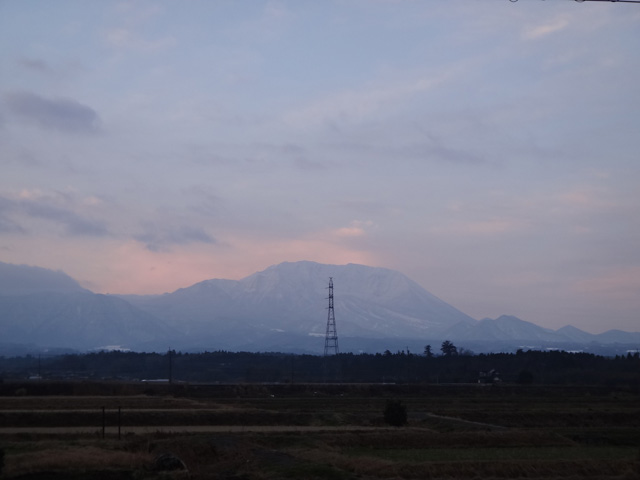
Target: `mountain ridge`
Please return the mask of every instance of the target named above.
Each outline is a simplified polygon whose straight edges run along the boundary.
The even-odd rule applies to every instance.
[[[0,337],[5,345],[26,344],[85,350],[119,345],[130,349],[162,351],[171,348],[190,350],[275,350],[320,353],[326,325],[327,287],[329,276],[334,278],[336,324],[345,351],[368,351],[393,348],[420,350],[428,343],[435,345],[447,339],[479,351],[513,350],[521,346],[595,350],[598,345],[617,345],[640,344],[640,333],[615,331],[594,335],[572,326],[566,326],[554,331],[509,315],[503,315],[495,319],[476,320],[438,298],[401,273],[393,270],[356,264],[329,265],[308,261],[276,264],[239,280],[210,279],[160,295],[99,295],[84,289],[64,272],[0,263]]]
[[[278,331],[307,336],[323,335],[326,327],[326,290],[329,277],[333,277],[336,288],[335,309],[339,318],[339,335],[379,338],[404,336],[408,337],[460,322],[472,324],[475,320],[429,293],[407,277],[392,270],[353,264],[343,265],[328,265],[306,261],[302,262],[285,262],[255,273],[237,281],[218,279],[207,280],[152,299],[141,297],[129,299],[136,305],[163,319],[170,325],[177,328],[188,314],[190,331],[185,333],[198,339],[211,335],[206,330],[212,328],[229,334],[229,320],[241,321],[250,328],[241,335],[252,337],[258,331]]]
[[[56,271],[35,266],[25,265],[18,265],[0,262],[0,294],[13,294],[17,295],[40,292],[70,292],[89,291],[82,288],[76,280],[60,270]]]

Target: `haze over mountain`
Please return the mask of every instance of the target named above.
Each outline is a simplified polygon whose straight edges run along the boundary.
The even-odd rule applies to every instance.
[[[16,265],[0,262],[0,294],[5,295],[16,295],[47,292],[62,292],[67,293],[85,291],[75,280],[62,271],[56,271],[34,266],[20,265]]]
[[[436,348],[442,340],[449,339],[475,351],[512,350],[520,346],[574,348],[607,343],[640,344],[640,333],[612,332],[594,336],[571,326],[556,331],[545,329],[512,316],[477,321],[433,295],[399,272],[360,265],[328,265],[304,261],[276,265],[239,280],[211,279],[163,295],[141,296],[99,295],[83,289],[67,275],[35,267],[0,264],[0,349],[13,345],[71,348],[81,350],[119,347],[150,351],[165,351],[169,348],[185,350],[230,350],[322,352],[327,315],[327,288],[329,277],[334,279],[335,311],[341,351],[378,351],[409,348],[419,352],[428,342]]]

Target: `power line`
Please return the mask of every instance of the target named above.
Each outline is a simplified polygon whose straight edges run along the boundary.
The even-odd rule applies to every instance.
[[[633,3],[640,4],[640,0],[573,0],[578,3],[591,2],[600,2],[619,3]],[[519,0],[508,0],[513,3],[514,3],[518,1]]]
[[[585,2],[586,1],[608,2],[625,3],[640,3],[640,0],[575,0],[576,2],[581,3]]]
[[[640,0],[575,0],[576,2],[581,3],[585,2],[586,1],[608,2],[627,3],[640,3]]]

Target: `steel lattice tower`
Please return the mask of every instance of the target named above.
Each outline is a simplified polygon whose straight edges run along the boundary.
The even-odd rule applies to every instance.
[[[328,315],[325,339],[324,355],[326,356],[332,353],[337,354],[339,353],[338,344],[338,339],[335,320],[334,306],[333,285],[332,276],[329,279],[329,294],[328,298],[329,302],[328,311]]]

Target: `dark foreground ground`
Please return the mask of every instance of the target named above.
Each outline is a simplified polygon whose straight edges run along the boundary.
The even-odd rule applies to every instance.
[[[314,384],[274,385],[164,385],[112,383],[3,383],[0,389],[0,447],[4,453],[3,479],[140,479],[163,478],[221,479],[424,479],[429,478],[454,479],[640,479],[640,394],[637,389],[609,389],[601,387],[562,387],[490,385],[332,385]],[[408,424],[397,428],[386,424],[383,415],[388,400],[401,401],[408,414]]]

